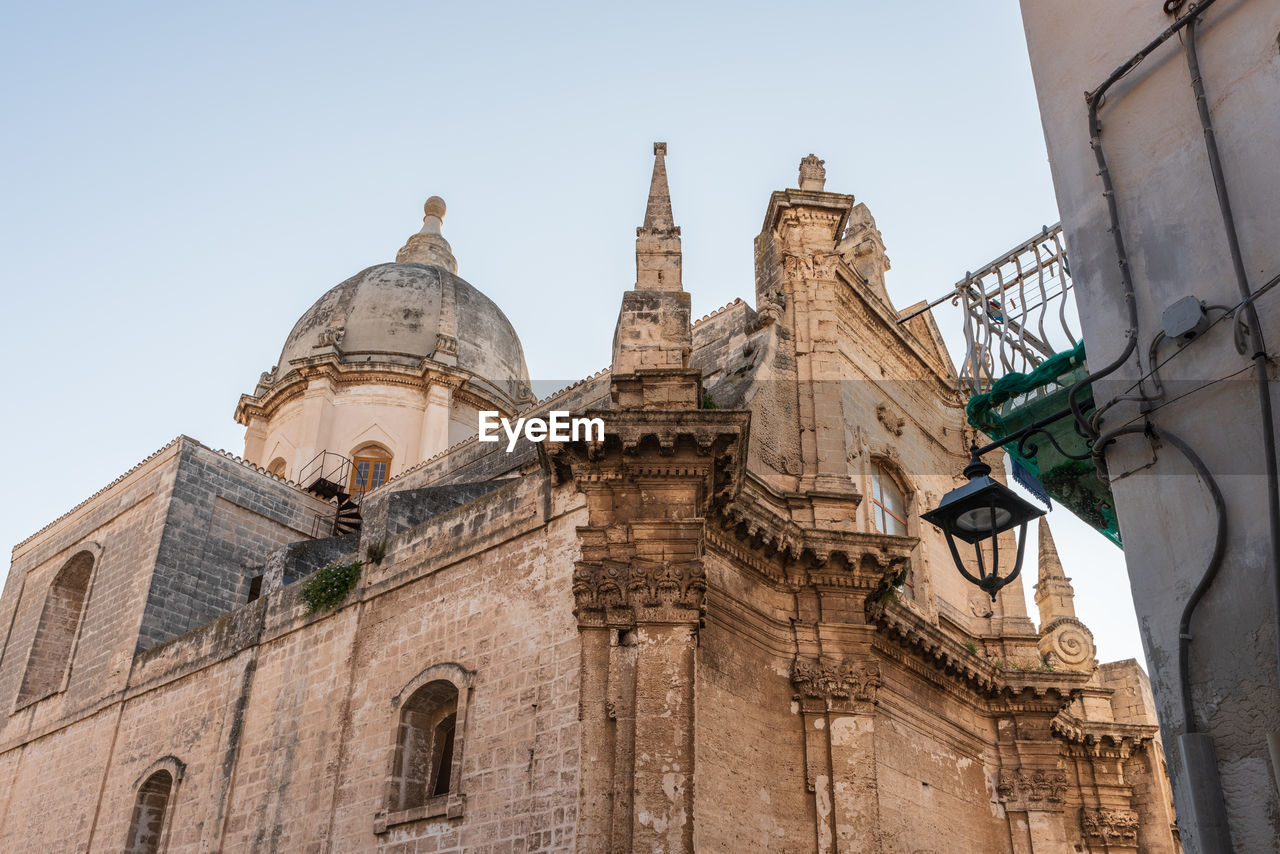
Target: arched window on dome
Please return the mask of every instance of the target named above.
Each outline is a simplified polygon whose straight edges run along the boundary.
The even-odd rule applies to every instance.
[[[392,453],[381,445],[370,443],[358,448],[352,452],[352,473],[348,492],[353,495],[360,495],[381,486],[389,478],[392,459]]]
[[[268,473],[281,478],[286,476],[287,463],[283,457],[276,457],[267,467]]]
[[[18,699],[19,706],[44,698],[62,690],[69,675],[72,657],[83,616],[95,560],[91,551],[81,551],[68,560],[55,576],[46,594],[39,622],[29,655]]]

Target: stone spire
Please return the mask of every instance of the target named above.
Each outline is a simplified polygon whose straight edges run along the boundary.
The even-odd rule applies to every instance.
[[[1039,521],[1038,536],[1038,580],[1035,586],[1035,599],[1040,612],[1042,624],[1048,624],[1061,617],[1075,617],[1074,600],[1074,590],[1064,572],[1047,520],[1042,516]]]
[[[637,228],[635,288],[624,294],[613,343],[612,396],[616,406],[651,409],[698,408],[701,395],[700,373],[688,370],[692,343],[690,297],[682,288],[680,229],[674,225],[665,166],[666,143],[654,143],[655,160],[643,226]]]
[[[446,211],[445,201],[438,196],[431,196],[424,205],[424,216],[422,228],[417,234],[412,235],[396,255],[396,263],[415,263],[438,267],[446,270],[451,273],[457,274],[457,263],[451,251],[450,245],[441,234],[442,220]]]
[[[637,229],[636,253],[637,275],[636,290],[649,291],[682,291],[680,230],[674,223],[665,164],[666,142],[654,142],[654,166],[643,225]]]
[[[1085,624],[1076,617],[1074,606],[1074,590],[1064,572],[1046,519],[1042,516],[1039,522],[1038,582],[1035,586],[1035,599],[1041,618],[1038,647],[1046,662],[1062,669],[1090,673],[1096,665],[1096,650],[1092,634]]]

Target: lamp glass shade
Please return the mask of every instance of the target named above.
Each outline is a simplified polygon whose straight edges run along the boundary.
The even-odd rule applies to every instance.
[[[989,539],[1014,527],[1045,514],[1045,510],[1023,499],[1008,487],[987,475],[975,475],[964,485],[946,494],[936,508],[922,514],[922,518],[962,541],[972,544]]]
[[[1004,528],[1012,518],[1012,513],[1007,509],[998,506],[993,508],[989,505],[972,508],[961,513],[957,516],[954,524],[957,529],[971,533],[988,533],[994,529],[999,530]]]

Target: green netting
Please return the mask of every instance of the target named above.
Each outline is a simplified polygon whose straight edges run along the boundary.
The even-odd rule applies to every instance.
[[[1086,374],[1083,342],[1071,350],[1055,354],[1028,373],[1010,373],[996,381],[988,392],[971,397],[966,407],[969,424],[996,440],[1066,407],[1070,387]],[[1091,460],[1075,460],[1062,454],[1045,437],[1032,437],[1035,454],[1019,454],[1016,445],[1006,446],[1006,451],[1036,475],[1051,496],[1117,545],[1122,547],[1111,490],[1099,477]],[[1088,452],[1088,444],[1075,431],[1071,419],[1063,418],[1044,427],[1067,452],[1078,456]]]
[[[990,432],[983,424],[989,424],[1000,432],[1001,437],[1012,431],[1004,428],[1004,421],[995,410],[1013,398],[1057,382],[1065,374],[1084,365],[1084,342],[1080,341],[1072,350],[1054,354],[1029,373],[1009,373],[994,382],[988,392],[971,397],[965,408],[971,426]]]

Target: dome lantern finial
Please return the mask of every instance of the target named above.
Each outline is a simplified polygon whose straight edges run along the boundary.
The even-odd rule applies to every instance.
[[[422,228],[417,234],[412,235],[396,255],[396,263],[415,263],[442,268],[452,273],[457,273],[457,263],[452,253],[450,245],[442,236],[442,220],[446,211],[446,204],[441,197],[432,195],[424,204],[424,216]]]

